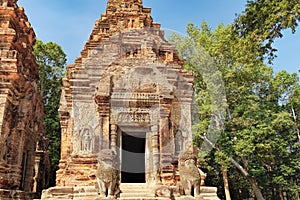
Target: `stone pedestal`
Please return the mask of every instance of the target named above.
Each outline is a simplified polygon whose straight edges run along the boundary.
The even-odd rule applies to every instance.
[[[23,191],[19,190],[10,190],[0,189],[0,199],[3,200],[13,200],[15,199],[20,200],[24,200],[33,199],[33,194],[31,193],[27,193]]]

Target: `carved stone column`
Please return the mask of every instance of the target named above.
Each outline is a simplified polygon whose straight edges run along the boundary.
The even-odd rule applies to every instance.
[[[159,136],[160,150],[160,176],[163,184],[173,184],[174,177],[174,168],[172,164],[173,160],[173,153],[172,149],[174,141],[172,140],[170,132],[170,99],[165,99],[162,103],[162,107],[160,111],[160,123],[159,132],[160,138]]]
[[[155,125],[151,127],[151,146],[153,158],[153,170],[154,176],[156,180],[157,183],[159,179],[159,158],[160,154],[159,149],[159,136],[158,127],[159,126]]]
[[[102,132],[103,132],[102,141],[102,149],[108,149],[109,147],[109,136],[110,132],[109,129],[110,131],[109,126],[110,122],[108,121],[110,121],[108,116],[105,116],[104,118],[103,116]]]
[[[170,110],[170,105],[164,104],[162,107],[161,111],[160,109],[159,129],[160,127],[159,131],[160,139],[159,137],[161,156],[162,154],[163,153],[169,153],[170,132],[169,122]]]
[[[111,124],[111,149],[116,152],[117,152],[117,126],[115,124]]]
[[[95,98],[95,99],[97,106],[97,110],[99,114],[100,122],[100,149],[107,149],[109,148],[110,140],[109,142],[110,130],[110,98],[105,92],[104,96],[101,92]]]

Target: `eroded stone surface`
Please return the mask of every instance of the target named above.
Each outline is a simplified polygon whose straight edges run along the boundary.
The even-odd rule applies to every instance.
[[[192,141],[191,126],[191,110],[193,77],[192,73],[182,68],[183,61],[178,58],[176,49],[164,39],[164,33],[160,29],[160,25],[153,22],[150,13],[151,9],[144,8],[141,0],[119,1],[110,0],[107,5],[107,10],[96,23],[90,37],[75,64],[67,66],[67,75],[63,80],[64,86],[60,109],[62,132],[62,151],[60,165],[60,169],[57,173],[57,186],[94,185],[96,177],[92,175],[95,171],[97,153],[102,149],[111,148],[120,156],[122,149],[122,135],[127,134],[145,138],[145,145],[147,161],[144,168],[147,183],[155,184],[160,181],[166,184],[175,184],[175,176],[174,171],[176,167],[172,163],[177,157],[180,151],[186,148],[186,145]]]
[[[35,34],[29,23],[22,7],[18,7],[15,0],[0,0],[0,106],[0,187],[1,191],[0,196],[1,199],[9,198],[14,195],[19,195],[19,199],[25,198],[23,193],[35,192],[38,193],[48,184],[44,182],[47,168],[41,173],[41,165],[47,162],[47,156],[45,156],[44,139],[44,123],[43,125],[44,109],[42,99],[37,89],[37,85],[39,68],[32,53],[33,49],[32,47],[35,41]],[[37,156],[36,151],[39,152]]]
[[[168,188],[174,188],[179,179],[177,162],[179,153],[192,148],[191,115],[191,108],[193,92],[193,74],[183,68],[183,61],[179,59],[175,47],[164,39],[164,33],[160,28],[160,24],[154,23],[150,14],[151,9],[143,7],[141,0],[108,0],[106,12],[96,22],[90,37],[75,64],[68,65],[66,75],[63,79],[63,89],[59,108],[62,132],[61,158],[57,176],[57,190],[51,189],[44,192],[43,199],[52,199],[67,198],[71,199],[82,198],[86,195],[92,198],[93,193],[99,199],[98,194],[75,188],[94,188],[96,183],[97,154],[104,149],[112,149],[119,157],[116,167],[120,173],[118,183],[122,189],[127,182],[133,181],[142,182],[146,188],[137,188],[136,192],[132,188],[120,194],[120,199],[168,199],[172,197],[155,197],[155,186],[162,185]],[[173,189],[168,191],[162,190],[157,193],[165,193],[171,195]],[[64,192],[64,188],[68,189],[73,188],[71,192]]]

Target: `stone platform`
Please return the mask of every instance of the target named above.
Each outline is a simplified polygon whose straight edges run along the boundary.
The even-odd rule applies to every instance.
[[[173,197],[175,196],[169,197],[156,197],[154,190],[145,184],[141,183],[123,183],[120,187],[122,191],[120,195],[119,200],[167,200],[171,199],[180,200],[220,200],[217,196],[217,188],[213,187],[201,187],[201,192],[200,196],[196,198],[191,196]],[[42,200],[102,200],[106,200],[110,198],[100,198],[97,193],[95,187],[91,186],[81,186],[79,187],[57,187],[51,188],[47,190],[44,190],[42,196]]]
[[[12,190],[0,189],[0,199],[3,200],[24,200],[31,199],[29,200],[33,199],[33,194],[31,193],[27,193],[23,191],[19,190]]]

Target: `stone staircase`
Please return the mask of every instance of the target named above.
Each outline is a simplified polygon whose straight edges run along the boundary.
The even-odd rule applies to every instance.
[[[200,187],[200,194],[197,198],[189,196],[184,196],[178,197],[176,196],[171,198],[165,197],[156,197],[153,189],[148,186],[144,183],[122,183],[120,186],[121,191],[122,191],[118,200],[177,200],[220,200],[217,196],[217,188],[213,187]],[[110,200],[107,198],[103,198],[99,197],[97,192],[94,186],[79,186],[77,187],[59,187],[49,188],[48,190],[44,190],[42,196],[41,200]]]
[[[117,199],[122,200],[154,200],[156,199],[153,191],[144,183],[122,183],[120,186],[121,191],[122,191],[119,198]]]

